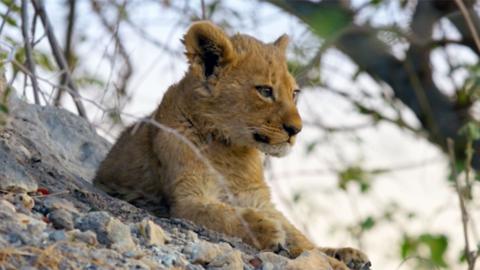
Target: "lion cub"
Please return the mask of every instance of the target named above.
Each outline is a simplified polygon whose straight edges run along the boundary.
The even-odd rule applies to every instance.
[[[266,44],[250,36],[238,34],[230,37],[212,23],[203,21],[193,24],[183,38],[190,67],[182,80],[168,89],[160,105],[149,120],[132,125],[123,132],[98,170],[94,183],[109,193],[160,214],[164,211],[168,216],[187,219],[211,229],[240,238],[261,250],[287,250],[292,257],[316,247],[278,211],[271,202],[269,189],[264,179],[262,163],[262,153],[275,156],[282,156],[288,153],[302,127],[302,122],[296,107],[296,99],[299,92],[294,79],[288,72],[285,55],[288,39],[284,34],[274,42]],[[359,251],[349,248],[321,250],[330,256],[329,263],[336,269],[348,269],[346,265],[369,265],[367,257]]]

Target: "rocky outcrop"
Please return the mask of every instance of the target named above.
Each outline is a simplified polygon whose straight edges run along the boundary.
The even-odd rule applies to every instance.
[[[0,268],[9,269],[222,269],[326,269],[323,254],[305,254],[295,261],[272,253],[260,253],[237,239],[213,232],[184,220],[158,218],[125,202],[109,196],[94,188],[90,182],[98,165],[109,149],[110,144],[96,134],[94,129],[84,120],[62,109],[32,105],[10,97],[8,123],[0,128]],[[313,258],[311,263],[305,258]]]

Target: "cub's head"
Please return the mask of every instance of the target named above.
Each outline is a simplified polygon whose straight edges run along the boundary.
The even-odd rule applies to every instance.
[[[219,27],[204,21],[193,24],[184,37],[184,42],[190,66],[186,78],[192,86],[191,93],[194,104],[195,113],[212,133],[226,140],[232,144],[244,146],[253,146],[267,154],[275,156],[282,156],[288,153],[302,127],[302,121],[296,107],[296,100],[300,91],[294,79],[288,71],[286,61],[285,52],[288,42],[288,37],[284,35],[271,43],[264,43],[250,36],[238,34],[228,37]]]

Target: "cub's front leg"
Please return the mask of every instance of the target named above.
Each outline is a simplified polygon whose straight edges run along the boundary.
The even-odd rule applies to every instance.
[[[207,228],[235,237],[239,237],[244,241],[261,250],[277,251],[285,244],[286,236],[281,223],[276,220],[253,208],[249,208],[235,207],[220,201],[202,192],[191,192],[193,187],[189,187],[189,194],[177,195],[172,204],[171,213],[172,217],[182,218],[190,220],[197,224],[205,226]]]

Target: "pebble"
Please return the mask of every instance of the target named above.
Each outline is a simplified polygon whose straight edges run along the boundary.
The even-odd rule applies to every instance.
[[[138,224],[138,228],[141,236],[146,240],[146,244],[149,245],[163,245],[167,242],[171,241],[171,239],[164,231],[161,227],[152,221],[147,219],[145,220],[144,220]]]
[[[216,244],[201,240],[195,243],[191,243],[184,248],[183,252],[189,255],[192,262],[198,264],[206,264],[212,262],[216,257],[229,252],[233,250],[228,244],[224,243]]]
[[[63,229],[70,230],[74,229],[74,225],[73,218],[71,213],[63,209],[56,209],[52,211],[47,215],[48,218],[56,229]]]
[[[62,241],[66,239],[67,237],[67,236],[64,230],[55,230],[49,234],[49,239],[53,241]]]
[[[11,203],[8,201],[4,199],[0,199],[0,212],[1,212],[12,215],[16,212],[15,206]]]
[[[196,233],[192,231],[188,231],[186,234],[186,240],[193,242],[194,242],[198,241],[198,237],[197,233]]]
[[[78,240],[85,243],[89,245],[97,245],[98,243],[96,234],[92,231],[85,231],[83,232],[77,229],[75,229],[73,230],[68,232],[68,234],[72,241]]]
[[[241,252],[232,249],[231,251],[217,256],[208,264],[209,268],[216,269],[242,270],[244,269],[244,264],[242,258]]]

